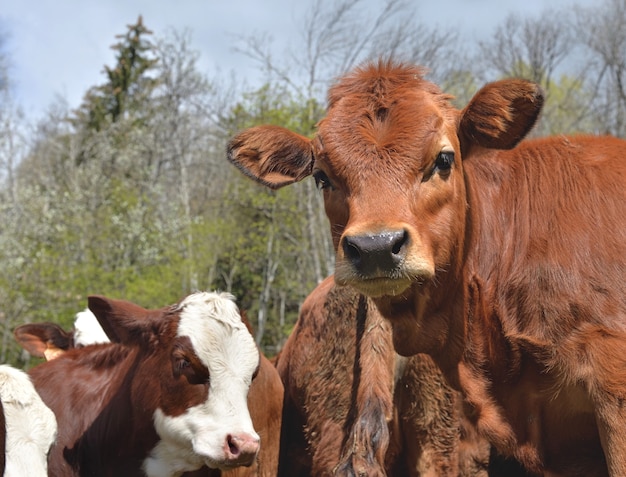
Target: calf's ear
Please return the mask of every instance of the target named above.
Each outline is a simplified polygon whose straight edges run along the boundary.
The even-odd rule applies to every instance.
[[[266,186],[272,189],[277,189],[301,180],[311,174],[313,162],[311,141],[305,137],[278,126],[263,125],[246,129],[234,137],[229,143],[227,149],[227,157],[229,161],[241,170],[244,174]]]
[[[148,321],[146,318],[149,313],[149,311],[140,306],[130,302],[122,300],[109,299],[103,296],[93,295],[88,297],[88,307],[93,313],[102,327],[105,333],[112,342],[127,344],[137,343],[138,336],[147,326]]]
[[[478,91],[466,107],[461,113],[459,128],[459,135],[463,149],[469,149],[473,145],[494,149],[510,149],[516,146],[530,131],[534,125],[543,106],[544,96],[540,86],[527,80],[517,79],[506,79],[488,84]]]
[[[72,335],[64,330],[58,325],[54,323],[31,323],[18,326],[14,331],[14,335],[18,343],[27,351],[32,355],[36,357],[49,359],[71,348],[72,346]]]

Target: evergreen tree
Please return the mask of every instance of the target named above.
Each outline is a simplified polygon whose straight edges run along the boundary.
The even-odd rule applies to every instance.
[[[145,37],[153,33],[143,25],[143,17],[139,16],[137,23],[127,26],[128,30],[125,34],[115,36],[120,40],[111,47],[116,53],[116,65],[112,67],[105,66],[105,72],[108,81],[102,85],[93,87],[86,93],[82,105],[76,112],[74,122],[75,126],[84,127],[88,130],[99,131],[109,124],[114,123],[130,115],[136,120],[141,120],[140,110],[142,105],[157,85],[157,80],[149,75],[158,60],[154,56],[154,45]]]

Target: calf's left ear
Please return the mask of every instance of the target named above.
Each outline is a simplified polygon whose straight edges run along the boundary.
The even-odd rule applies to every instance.
[[[313,161],[311,141],[305,137],[278,126],[263,125],[246,129],[234,137],[229,143],[227,149],[228,160],[237,167],[246,175],[272,189],[277,189],[301,180],[311,174]]]
[[[459,125],[459,136],[463,147],[467,149],[474,145],[492,149],[510,149],[514,147],[530,132],[538,117],[544,102],[544,95],[540,86],[527,80],[517,79],[506,79],[488,84],[479,90],[462,112]]]
[[[64,330],[58,325],[54,323],[31,323],[18,326],[14,331],[14,335],[19,344],[32,355],[37,357],[44,358],[48,360],[66,351],[72,347],[72,335]]]

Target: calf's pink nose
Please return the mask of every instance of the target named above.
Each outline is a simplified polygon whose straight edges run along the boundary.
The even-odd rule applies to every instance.
[[[245,433],[233,434],[227,436],[225,444],[225,459],[228,464],[233,465],[239,465],[248,466],[252,464],[260,448],[260,440],[258,436]]]

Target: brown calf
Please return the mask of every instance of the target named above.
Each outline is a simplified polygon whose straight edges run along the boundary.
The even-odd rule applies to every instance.
[[[485,476],[489,447],[485,442],[473,441],[466,434],[460,443],[461,423],[458,413],[458,396],[446,383],[441,373],[428,356],[419,354],[406,359],[395,353],[392,346],[391,328],[368,298],[349,288],[335,286],[333,277],[329,277],[316,288],[303,303],[298,321],[277,360],[277,367],[285,385],[285,398],[280,475],[285,477],[334,475],[339,476],[366,475],[370,477],[383,476]]]
[[[429,353],[452,385],[463,392],[477,428],[502,454],[515,457],[531,472],[541,475],[626,475],[626,161],[623,157],[626,142],[612,137],[558,137],[521,141],[534,124],[544,101],[538,85],[514,78],[485,85],[462,111],[455,109],[438,87],[424,79],[421,68],[383,61],[356,69],[330,88],[327,115],[320,123],[313,141],[282,128],[263,126],[243,131],[229,143],[228,158],[248,175],[274,189],[312,175],[322,190],[336,250],[335,281],[371,296],[384,317],[392,323],[394,348],[401,354]]]

